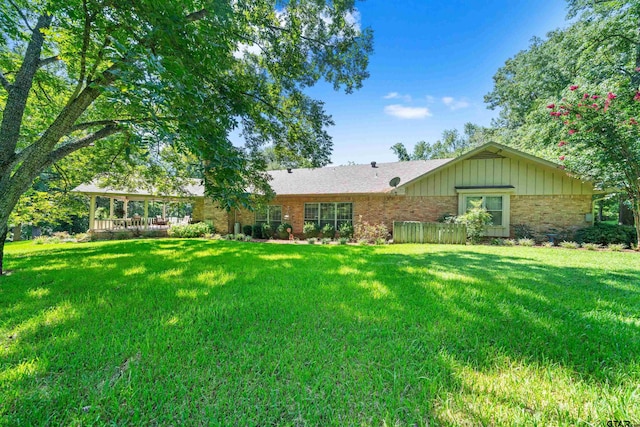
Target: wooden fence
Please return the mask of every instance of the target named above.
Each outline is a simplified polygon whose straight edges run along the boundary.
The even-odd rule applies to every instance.
[[[403,222],[393,222],[393,239],[394,243],[431,243],[454,244],[465,244],[467,239],[465,224],[435,223],[426,223],[420,222],[407,221]]]

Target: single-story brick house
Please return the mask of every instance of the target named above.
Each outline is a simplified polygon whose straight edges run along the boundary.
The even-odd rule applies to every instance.
[[[493,216],[493,223],[486,235],[507,237],[513,234],[513,225],[524,224],[539,232],[544,232],[550,229],[573,229],[592,225],[592,195],[598,193],[590,182],[582,181],[572,176],[556,164],[497,143],[488,143],[456,158],[358,165],[337,166],[314,169],[299,169],[271,171],[271,185],[276,195],[267,208],[256,212],[245,210],[227,212],[216,207],[214,202],[203,196],[203,189],[196,186],[191,189],[191,199],[194,204],[192,220],[211,222],[219,233],[233,232],[233,224],[249,225],[266,222],[276,223],[287,222],[292,224],[294,234],[301,234],[305,222],[315,222],[321,226],[328,223],[336,227],[345,222],[354,222],[360,218],[371,223],[383,222],[391,229],[393,221],[414,221],[433,222],[447,214],[457,215],[465,212],[473,200],[482,200],[483,205]],[[158,196],[140,193],[130,194],[88,185],[79,187],[75,190],[91,196],[126,197],[147,200]]]

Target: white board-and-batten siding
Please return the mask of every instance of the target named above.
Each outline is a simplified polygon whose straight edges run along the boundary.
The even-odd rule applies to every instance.
[[[562,170],[550,167],[521,158],[503,157],[505,158],[463,160],[435,172],[408,185],[405,192],[406,196],[457,196],[456,187],[465,186],[513,186],[515,194],[522,195],[588,195],[593,193],[592,184],[571,177]]]

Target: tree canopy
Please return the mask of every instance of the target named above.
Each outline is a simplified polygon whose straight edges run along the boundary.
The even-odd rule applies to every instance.
[[[309,98],[303,91],[323,79],[348,93],[362,86],[372,45],[372,31],[360,28],[353,0],[280,2],[265,0],[210,1],[196,0],[166,1],[153,0],[100,2],[95,0],[43,1],[13,0],[0,4],[0,112],[0,239],[3,246],[8,217],[18,200],[42,171],[73,153],[104,160],[116,156],[146,158],[170,145],[175,153],[190,153],[200,160],[201,174],[206,177],[206,193],[228,207],[250,203],[247,188],[268,195],[269,189],[260,147],[271,143],[281,155],[319,166],[328,163],[332,144],[326,128],[333,123],[320,101]],[[245,147],[234,146],[228,136],[235,131],[244,136]]]
[[[640,135],[637,128],[640,82],[640,2],[615,1],[569,0],[569,17],[576,19],[567,28],[551,32],[546,39],[534,39],[529,49],[521,52],[507,61],[494,77],[494,90],[485,97],[491,108],[500,108],[500,117],[496,124],[502,128],[509,143],[566,164],[571,171],[605,189],[621,189],[631,201],[637,228],[640,222]]]
[[[441,139],[432,144],[422,141],[415,144],[410,154],[402,142],[394,144],[391,149],[398,158],[399,161],[423,160],[449,158],[458,156],[464,152],[488,142],[493,141],[498,138],[498,134],[495,130],[470,123],[465,123],[464,128],[464,133],[461,135],[456,129],[444,130]]]

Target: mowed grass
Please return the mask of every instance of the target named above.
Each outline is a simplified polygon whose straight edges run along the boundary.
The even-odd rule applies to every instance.
[[[6,262],[13,275],[0,278],[0,425],[564,425],[604,425],[610,419],[640,423],[640,256],[636,254],[519,247],[396,245],[382,247],[285,245],[217,241],[168,239],[57,245],[8,244]]]

